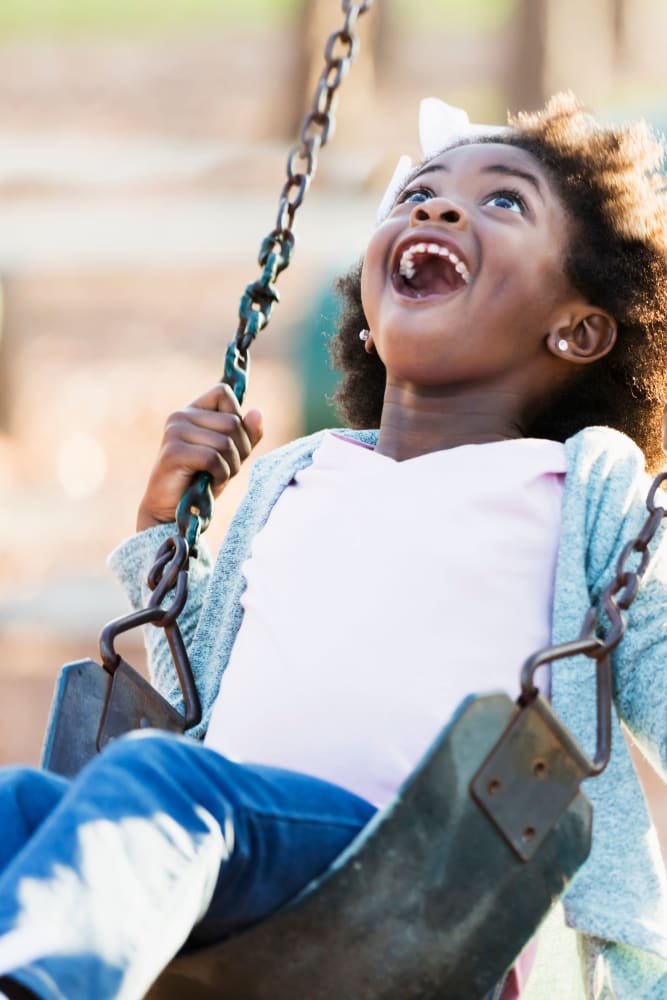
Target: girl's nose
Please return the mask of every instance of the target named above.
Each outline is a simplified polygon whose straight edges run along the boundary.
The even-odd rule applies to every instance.
[[[413,226],[430,221],[447,223],[452,226],[459,229],[465,229],[467,225],[467,217],[465,211],[457,204],[447,198],[439,197],[430,199],[424,202],[420,202],[415,205],[410,216],[410,221]]]

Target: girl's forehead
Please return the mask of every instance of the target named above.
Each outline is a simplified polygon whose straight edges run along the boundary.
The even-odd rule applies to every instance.
[[[408,180],[408,184],[424,174],[435,171],[463,173],[471,176],[492,171],[496,167],[502,172],[513,172],[518,177],[522,177],[542,192],[551,188],[547,171],[535,156],[518,146],[508,143],[489,141],[478,142],[472,141],[465,141],[449,147],[419,165]]]

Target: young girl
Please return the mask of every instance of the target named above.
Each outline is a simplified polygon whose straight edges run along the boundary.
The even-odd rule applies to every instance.
[[[447,138],[402,184],[372,236],[362,267],[341,283],[349,305],[333,349],[345,375],[337,398],[354,430],[328,432],[295,442],[260,460],[214,568],[203,545],[191,566],[190,599],[181,621],[205,712],[194,741],[154,732],[116,741],[71,783],[36,772],[5,772],[1,789],[0,972],[7,996],[138,998],[179,947],[218,940],[268,914],[321,872],[400,786],[466,693],[504,689],[516,695],[521,662],[542,645],[576,638],[587,606],[613,578],[617,556],[645,519],[646,471],[660,466],[667,329],[667,221],[661,146],[644,126],[601,128],[569,96],[559,96],[540,114],[519,116],[506,131]],[[655,764],[667,764],[667,685],[660,661],[667,631],[667,546],[656,543],[657,553],[628,618],[628,634],[614,654],[614,735],[610,765],[586,790],[594,805],[594,841],[590,858],[564,899],[567,931],[538,934],[538,957],[521,998],[656,1000],[667,996],[667,927],[664,877],[655,838],[619,725],[621,719]],[[138,607],[147,601],[142,584],[159,543],[174,531],[174,510],[191,475],[205,468],[219,493],[262,436],[259,413],[241,414],[230,391],[218,385],[171,419],[138,515],[139,534],[117,550],[112,561]],[[588,750],[595,739],[595,698],[589,663],[564,663],[541,681],[559,716]],[[177,706],[181,693],[159,629],[148,635],[154,681]],[[519,976],[504,991],[516,997]],[[571,966],[561,957],[573,941]]]

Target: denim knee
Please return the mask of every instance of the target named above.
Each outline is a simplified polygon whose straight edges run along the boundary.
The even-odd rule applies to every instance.
[[[4,802],[5,799],[9,797],[15,799],[20,793],[21,788],[30,782],[35,774],[38,773],[35,769],[27,766],[12,765],[0,768],[0,802]]]
[[[144,730],[115,739],[83,769],[75,784],[76,794],[108,811],[109,816],[132,815],[147,816],[159,813],[169,814],[193,832],[210,828],[211,820],[224,831],[230,820],[231,811],[224,793],[216,785],[214,770],[222,758],[190,738],[157,730]]]
[[[44,820],[58,804],[69,787],[69,782],[65,779],[33,768],[12,766],[0,769],[0,825],[3,834],[0,840],[0,871],[4,869]]]
[[[16,810],[22,814],[30,816],[47,813],[58,803],[69,786],[68,780],[56,775],[30,767],[16,766],[0,767],[0,815],[5,818],[8,810]]]

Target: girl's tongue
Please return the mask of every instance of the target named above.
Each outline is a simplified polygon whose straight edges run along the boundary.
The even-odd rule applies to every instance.
[[[434,257],[425,255],[422,260],[419,256],[415,259],[416,269],[414,276],[406,281],[409,287],[418,297],[431,294],[445,294],[463,285],[463,279],[456,272],[453,265],[449,261],[439,257]]]

